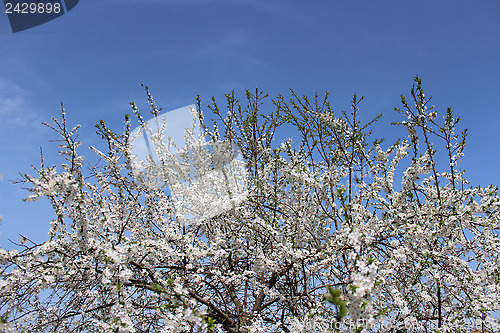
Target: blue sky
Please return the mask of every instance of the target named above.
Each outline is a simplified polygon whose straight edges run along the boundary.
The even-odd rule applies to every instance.
[[[0,13],[0,172],[3,176],[0,186],[0,214],[4,216],[0,228],[0,243],[5,248],[13,248],[8,239],[17,240],[20,232],[37,241],[44,241],[53,213],[47,200],[30,203],[21,202],[28,194],[20,184],[12,184],[19,172],[35,174],[29,166],[38,166],[41,146],[48,164],[57,164],[57,145],[48,141],[57,137],[40,123],[59,115],[60,102],[64,102],[70,124],[81,124],[82,154],[92,156],[87,146],[100,144],[93,125],[104,119],[112,129],[121,130],[124,113],[131,113],[128,102],[135,101],[146,112],[147,99],[141,84],[147,84],[159,105],[166,111],[194,103],[198,93],[207,104],[213,95],[222,102],[223,94],[235,89],[238,93],[258,87],[273,96],[292,88],[300,94],[330,91],[335,110],[348,109],[354,92],[366,97],[361,106],[361,116],[367,119],[381,112],[385,113],[375,133],[390,138],[407,134],[403,129],[392,127],[388,124],[401,118],[392,108],[399,105],[399,96],[408,92],[415,74],[423,78],[425,91],[434,96],[432,104],[444,112],[449,105],[463,119],[462,125],[470,129],[464,164],[470,183],[484,185],[500,183],[498,146],[500,142],[498,97],[500,88],[500,1],[427,0],[417,1],[283,1],[121,0],[83,0],[68,13],[43,25],[17,33],[11,32],[6,13]]]

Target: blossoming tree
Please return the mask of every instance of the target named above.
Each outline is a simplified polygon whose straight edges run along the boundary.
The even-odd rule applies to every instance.
[[[485,329],[496,325],[491,314],[500,308],[500,244],[499,231],[500,203],[496,187],[470,187],[457,165],[463,155],[466,132],[459,136],[455,131],[458,120],[449,108],[441,121],[426,97],[418,76],[411,91],[411,103],[402,96],[403,121],[397,122],[408,130],[408,138],[382,149],[382,140],[371,140],[370,124],[361,123],[357,115],[360,99],[354,94],[351,112],[335,113],[326,98],[293,96],[289,101],[280,95],[271,102],[276,112],[260,112],[268,97],[258,91],[246,93],[246,104],[240,103],[233,93],[227,95],[227,112],[223,112],[215,101],[208,107],[215,117],[213,123],[206,122],[198,100],[198,119],[203,132],[186,131],[186,145],[175,157],[161,139],[153,140],[160,162],[151,160],[140,166],[133,155],[129,116],[123,134],[117,135],[102,122],[97,127],[107,150],[92,148],[102,160],[98,165],[85,166],[75,128],[68,129],[64,112],[51,126],[62,139],[61,154],[66,159],[58,168],[42,163],[35,176],[24,175],[24,182],[31,184],[29,201],[46,196],[53,205],[55,215],[46,241],[38,245],[23,235],[18,251],[0,250],[0,310],[2,330],[38,332],[255,332],[395,331],[400,328],[441,332],[458,331],[463,320],[473,320]],[[234,201],[216,214],[190,216],[179,213],[175,191],[165,190],[174,183],[187,185],[185,167],[216,171],[228,156],[200,149],[200,142],[211,142],[216,147],[237,146],[244,160],[245,192],[233,193]],[[213,187],[195,186],[195,195],[181,196],[189,207],[207,207],[202,198],[213,198]],[[277,132],[292,125],[298,136],[275,145],[273,140]],[[232,175],[220,174],[214,181],[230,184]],[[152,114],[157,117],[159,110],[147,91]],[[133,111],[142,119],[137,107],[132,102]]]

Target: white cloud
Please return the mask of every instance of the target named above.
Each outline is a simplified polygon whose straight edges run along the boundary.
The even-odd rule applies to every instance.
[[[21,126],[21,128],[32,127],[37,127],[39,128],[42,121],[39,110],[32,106],[29,100],[29,93],[12,81],[4,77],[0,77],[0,110],[1,124],[9,126]]]

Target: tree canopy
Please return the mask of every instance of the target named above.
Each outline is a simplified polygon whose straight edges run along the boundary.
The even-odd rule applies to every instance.
[[[327,95],[309,98],[292,92],[289,100],[281,95],[272,100],[258,90],[246,93],[244,102],[238,101],[235,92],[227,94],[224,109],[213,99],[208,108],[214,121],[206,120],[200,98],[195,116],[202,132],[186,130],[186,145],[175,154],[164,141],[160,123],[152,141],[159,160],[136,161],[132,152],[131,117],[126,115],[123,134],[116,134],[103,121],[96,127],[107,148],[90,148],[102,159],[98,165],[85,165],[77,135],[78,126],[70,130],[62,107],[62,118],[49,125],[61,137],[62,164],[48,167],[43,160],[35,176],[24,175],[23,181],[30,185],[29,201],[46,196],[52,204],[56,218],[50,223],[49,240],[39,244],[22,235],[18,251],[0,250],[0,311],[3,330],[38,332],[292,332],[358,331],[389,332],[398,329],[444,332],[463,330],[467,322],[477,327],[499,329],[491,313],[500,309],[500,202],[496,187],[470,187],[458,165],[464,154],[466,132],[456,133],[458,121],[449,107],[441,116],[431,107],[417,76],[408,98],[401,96],[400,125],[408,129],[408,137],[383,148],[381,139],[374,139],[370,127],[380,116],[367,123],[360,122],[358,112],[362,99],[354,94],[351,111],[334,112]],[[292,126],[298,135],[281,142],[273,141],[280,129]],[[222,196],[220,188],[226,188],[231,199],[215,205],[212,198]],[[146,86],[151,114],[156,118],[160,112]],[[130,103],[145,131],[149,131],[135,103]],[[235,151],[242,157],[235,161]]]

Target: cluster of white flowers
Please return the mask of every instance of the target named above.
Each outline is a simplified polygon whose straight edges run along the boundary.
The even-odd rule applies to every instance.
[[[73,131],[67,131],[64,118],[53,127],[65,140],[62,148],[65,161],[62,171],[42,165],[37,176],[25,176],[32,186],[30,198],[48,197],[56,212],[46,242],[37,245],[25,235],[18,251],[0,251],[0,330],[71,332],[316,332],[353,330],[385,332],[391,327],[426,328],[444,331],[463,319],[470,319],[494,329],[493,311],[500,309],[500,199],[495,188],[468,187],[463,173],[454,169],[463,152],[463,143],[456,143],[455,119],[448,113],[444,125],[437,125],[435,113],[425,107],[419,81],[414,92],[415,108],[403,101],[409,137],[384,150],[377,139],[372,146],[355,116],[359,99],[353,98],[353,115],[335,116],[328,102],[294,97],[291,102],[275,99],[279,113],[260,117],[258,110],[264,97],[258,92],[247,94],[248,106],[239,108],[234,95],[228,94],[228,116],[220,115],[219,107],[211,106],[222,129],[186,130],[184,148],[163,139],[164,122],[148,133],[155,155],[141,160],[133,155],[129,118],[123,135],[114,134],[103,121],[98,127],[109,151],[93,148],[105,165],[91,168],[87,176]],[[288,140],[272,148],[273,134],[283,123],[296,126],[300,140]],[[445,139],[445,156],[451,160],[441,171],[429,137]],[[148,91],[151,109],[156,118],[159,111]],[[143,122],[137,107],[132,103],[133,110]]]

